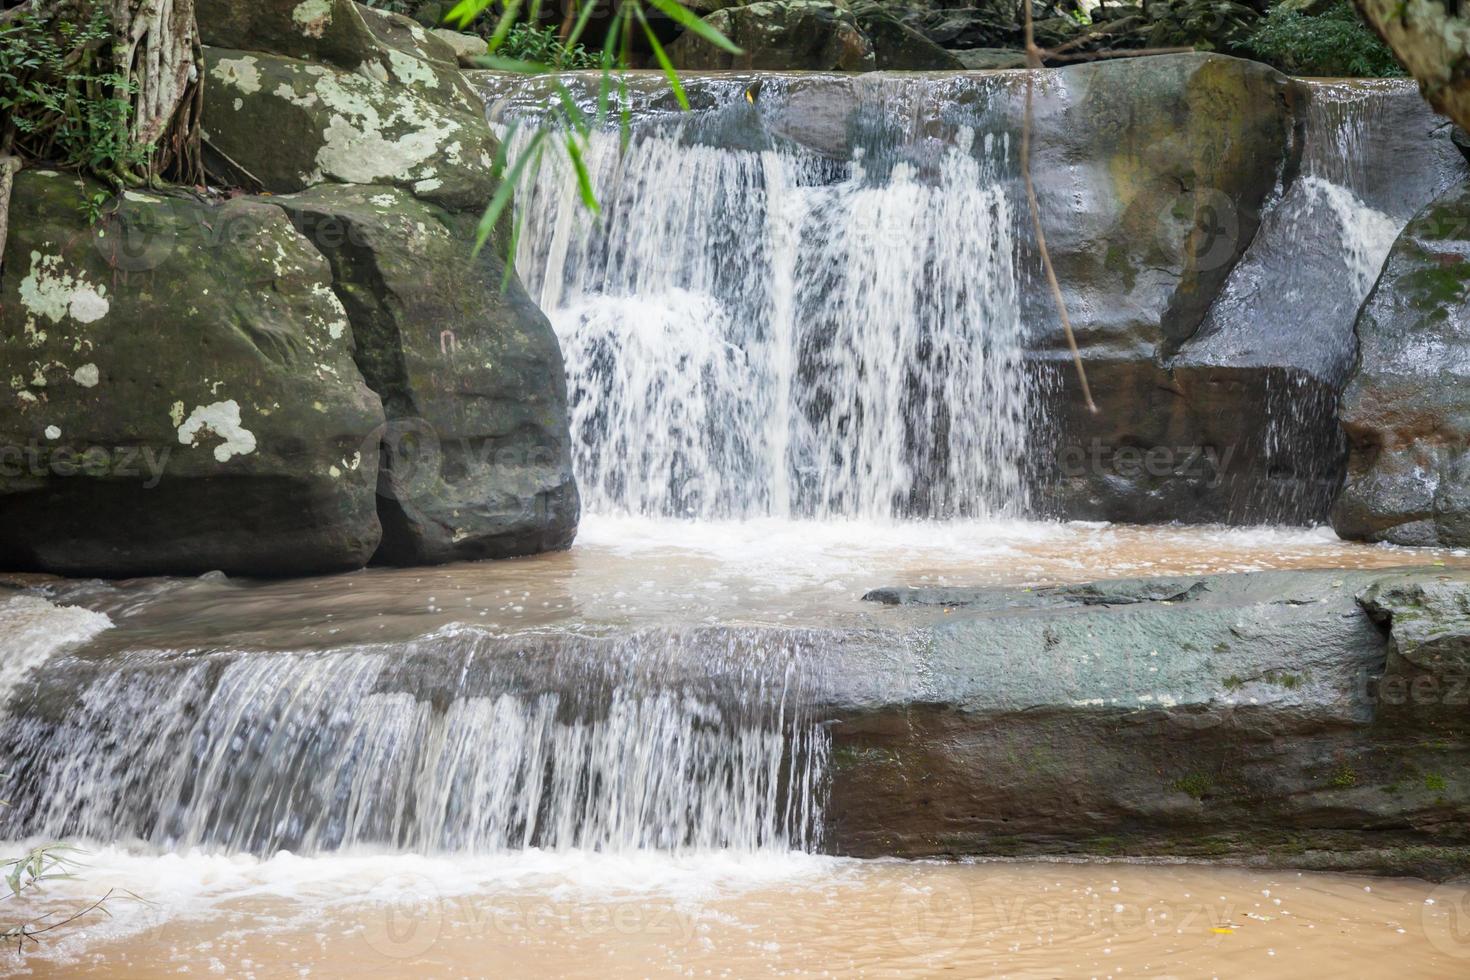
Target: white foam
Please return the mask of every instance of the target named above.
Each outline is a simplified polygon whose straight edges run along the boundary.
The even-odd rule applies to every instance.
[[[99,943],[124,939],[175,921],[236,921],[231,903],[269,899],[276,928],[284,930],[309,924],[326,910],[390,904],[432,904],[462,897],[495,899],[529,895],[540,901],[579,903],[649,896],[686,909],[719,898],[769,886],[839,883],[852,879],[864,865],[854,860],[799,853],[739,853],[719,851],[679,854],[656,852],[610,854],[581,851],[526,851],[512,854],[432,856],[351,851],[306,858],[282,851],[267,859],[191,851],[167,854],[108,845],[79,852],[74,877],[47,883],[44,908],[76,910],[111,892],[105,917],[94,914],[47,945],[43,957],[54,964],[72,960]],[[32,842],[0,843],[0,854],[24,854]]]
[[[85,642],[114,625],[106,615],[77,607],[59,605],[38,596],[16,595],[0,601],[0,670],[0,705],[8,693],[25,675],[57,653]]]
[[[678,134],[642,133],[626,148],[617,132],[594,132],[584,155],[605,211],[599,223],[590,221],[569,165],[551,156],[523,181],[517,199],[525,224],[516,260],[529,290],[549,314],[566,353],[575,463],[585,506],[594,512],[715,518],[762,516],[1011,515],[1026,509],[1021,467],[1034,408],[1025,371],[1011,204],[988,161],[1006,150],[991,140],[976,148],[972,131],[962,127],[923,167],[903,160],[885,169],[858,159],[833,180],[827,163],[810,153],[726,150],[685,142]]]

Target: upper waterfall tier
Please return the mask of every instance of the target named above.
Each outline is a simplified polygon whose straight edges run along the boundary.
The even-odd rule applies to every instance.
[[[518,269],[556,327],[567,357],[575,460],[585,503],[593,511],[706,517],[1019,515],[1026,508],[1022,471],[1031,393],[1023,368],[1014,207],[1001,185],[1009,141],[976,136],[975,119],[957,120],[948,140],[920,148],[865,143],[840,162],[798,145],[725,149],[702,137],[729,124],[719,110],[666,127],[652,117],[625,150],[617,130],[594,133],[586,158],[604,213],[597,221],[582,207],[568,161],[553,156],[521,189]],[[754,111],[738,87],[734,111]]]
[[[568,360],[577,471],[589,511],[651,515],[860,517],[1047,516],[1134,521],[1321,522],[1342,476],[1335,401],[1354,355],[1353,320],[1395,235],[1415,210],[1466,172],[1461,158],[1408,82],[1321,83],[1290,80],[1257,63],[1191,54],[1039,72],[1031,94],[1032,169],[1047,238],[1101,413],[1085,412],[1054,302],[1046,288],[1019,176],[1028,87],[1022,72],[837,75],[774,73],[696,75],[685,79],[693,111],[681,114],[659,76],[631,75],[626,148],[614,112],[585,155],[602,216],[588,214],[565,156],[551,151],[520,187],[517,268],[554,323]],[[546,103],[548,82],[483,73],[476,78],[514,153]],[[562,77],[588,112],[596,111],[597,75]]]

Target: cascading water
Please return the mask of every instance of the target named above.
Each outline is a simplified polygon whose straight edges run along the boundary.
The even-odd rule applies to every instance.
[[[1242,436],[1236,458],[1254,457],[1264,479],[1240,480],[1233,490],[1230,509],[1235,520],[1309,525],[1324,521],[1340,483],[1345,450],[1337,418],[1337,397],[1352,365],[1354,322],[1399,231],[1418,208],[1464,174],[1447,141],[1419,138],[1397,153],[1374,142],[1419,130],[1428,135],[1436,124],[1410,81],[1304,83],[1300,159],[1264,215],[1251,243],[1178,363],[1231,370],[1265,364],[1263,426]],[[1392,155],[1392,165],[1370,165]]]
[[[771,132],[745,140],[738,117],[754,97],[743,82],[705,81],[704,110],[674,121],[658,112],[635,116],[626,148],[617,132],[593,133],[585,160],[604,213],[592,221],[565,163],[554,155],[521,186],[518,268],[559,332],[568,365],[578,481],[589,512],[650,517],[862,519],[1025,516],[1028,496],[1022,471],[1037,402],[1025,367],[1011,141],[986,120],[989,81],[970,76],[954,80],[879,80],[874,131],[842,134],[843,151],[824,153]],[[19,681],[56,646],[16,660],[0,744],[0,770],[11,774],[0,832],[259,853],[383,847],[423,852],[809,850],[820,845],[827,733],[807,709],[826,657],[821,637],[790,630],[736,626],[587,635],[577,627],[502,635],[456,626],[404,644],[310,646],[287,653],[219,647],[156,649],[141,642],[99,657],[65,654]],[[1264,301],[1284,316],[1297,309],[1269,285],[1282,251],[1312,228],[1325,272],[1302,281],[1351,278],[1333,322],[1347,326],[1404,214],[1380,201],[1352,167],[1375,103],[1320,87],[1310,106],[1305,165],[1270,211],[1202,338],[1250,323]],[[1271,453],[1312,444],[1275,426],[1308,402],[1288,389],[1266,437]],[[72,615],[32,601],[15,614]],[[906,98],[945,108],[905,117]],[[107,624],[78,613],[81,639]]]
[[[283,654],[130,652],[122,664],[78,661],[39,676],[29,711],[6,726],[0,750],[12,805],[0,813],[0,832],[11,838],[138,839],[169,850],[192,847],[267,855],[283,849],[305,854],[363,846],[480,853],[525,849],[627,851],[814,849],[820,839],[825,732],[803,714],[813,636],[771,631],[640,632],[612,639],[530,636],[505,639],[458,626],[407,644]],[[36,705],[67,705],[58,716]]]
[[[582,204],[568,162],[550,155],[521,188],[518,269],[557,329],[568,364],[577,470],[585,506],[592,512],[695,517],[934,517],[1020,515],[1026,506],[1020,463],[1026,447],[1029,392],[1023,369],[1012,204],[994,173],[1007,141],[977,134],[974,118],[955,123],[945,143],[913,141],[896,149],[876,139],[840,163],[803,148],[728,149],[706,145],[698,135],[743,105],[733,101],[704,120],[638,129],[624,150],[618,132],[594,133],[586,162],[605,213],[595,222]]]

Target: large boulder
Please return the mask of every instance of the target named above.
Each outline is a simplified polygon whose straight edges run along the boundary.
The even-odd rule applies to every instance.
[[[578,525],[578,496],[571,469],[564,365],[552,327],[492,247],[471,258],[475,217],[452,214],[393,188],[323,186],[275,200],[331,262],[335,285],[357,335],[359,367],[381,397],[388,417],[379,507],[385,535],[375,560],[381,563],[414,564],[523,555],[569,547]]]
[[[1100,411],[1086,410],[1056,310],[1031,243],[1032,287],[1025,292],[1026,321],[1034,325],[1031,362],[1047,380],[1046,410],[1052,422],[1037,455],[1042,510],[1063,517],[1141,522],[1241,519],[1229,511],[1234,494],[1225,471],[1253,473],[1252,462],[1235,451],[1243,414],[1264,403],[1258,374],[1196,378],[1173,373],[1168,363],[1197,330],[1251,239],[1292,152],[1293,130],[1285,77],[1261,64],[1211,55],[1177,55],[1088,64],[1044,75],[1036,82],[1032,169],[1049,247]],[[1010,127],[1020,131],[1019,108],[1012,104]]]
[[[1356,321],[1358,352],[1355,370],[1341,398],[1341,420],[1351,444],[1347,481],[1332,513],[1333,526],[1345,537],[1410,545],[1470,546],[1470,233],[1470,186],[1460,185],[1436,200],[1412,220],[1395,242],[1382,274]]]
[[[483,107],[455,71],[441,77],[427,62],[407,58],[391,65],[392,76],[381,78],[270,54],[214,48],[206,50],[205,120],[209,144],[272,193],[290,193],[324,181],[360,184],[393,184],[451,209],[481,208],[492,197],[496,185],[491,171],[498,146],[483,117]]]
[[[196,7],[202,42],[210,46],[270,53],[331,65],[345,70],[380,75],[407,59],[434,62],[446,68],[455,68],[456,58],[451,46],[409,18],[344,0],[253,0],[247,4],[231,0],[198,0]]]
[[[72,177],[32,169],[16,178],[0,297],[0,371],[9,382],[0,424],[0,566],[81,575],[123,576],[168,573],[303,574],[361,567],[381,540],[374,493],[377,480],[376,432],[385,421],[378,397],[365,384],[352,359],[353,336],[326,262],[277,206],[243,199],[217,205],[129,192],[94,213],[107,195]]]
[[[679,69],[743,69],[868,71],[877,66],[871,40],[863,33],[850,10],[824,0],[762,0],[748,5],[717,10],[704,19],[744,51],[740,55],[728,53],[689,31],[669,46],[669,57]]]
[[[853,13],[861,30],[868,36],[874,49],[875,67],[879,70],[929,71],[946,70],[962,70],[967,67],[956,54],[946,50],[916,30],[902,22],[891,9],[880,3],[870,1],[853,6]]]

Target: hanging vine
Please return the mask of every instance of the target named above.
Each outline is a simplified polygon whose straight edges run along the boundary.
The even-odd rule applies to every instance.
[[[80,171],[120,189],[171,182],[197,184],[203,180],[200,146],[200,119],[203,92],[202,51],[195,19],[194,0],[31,0],[0,13],[0,257],[4,249],[13,176],[24,165],[38,163]]]

